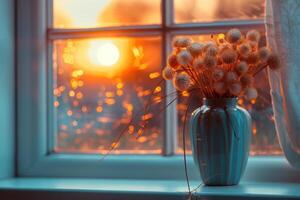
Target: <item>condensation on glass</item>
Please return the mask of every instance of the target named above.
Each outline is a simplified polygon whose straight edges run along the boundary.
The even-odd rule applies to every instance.
[[[71,39],[54,41],[53,66],[53,118],[55,126],[54,131],[56,136],[55,141],[54,151],[61,153],[105,153],[113,147],[118,147],[111,153],[160,154],[162,147],[162,138],[164,123],[164,115],[157,112],[162,109],[164,102],[162,96],[164,89],[162,85],[156,85],[160,78],[161,64],[161,42],[160,37],[144,37],[142,38],[117,38],[95,39]],[[124,132],[120,141],[116,139]]]
[[[256,76],[255,79],[256,80],[254,85],[257,89],[259,94],[258,98],[254,101],[250,102],[242,98],[238,102],[239,105],[247,109],[251,115],[252,119],[252,139],[251,144],[250,155],[278,155],[282,154],[282,153],[276,134],[270,94],[270,88],[268,79],[266,71],[263,71]],[[202,105],[202,98],[197,93],[189,92],[191,93],[184,92],[178,99],[177,109],[178,117],[178,131],[177,135],[178,141],[178,145],[177,152],[182,154],[183,150],[183,132],[184,122],[186,127],[185,132],[187,141],[187,149],[188,153],[191,153],[191,149],[188,128],[188,120],[193,110],[194,110]],[[188,35],[184,36],[176,36],[179,37],[188,37],[195,41],[207,41],[211,39],[213,35]],[[260,41],[261,45],[265,46],[265,36]],[[186,110],[188,107],[189,104],[189,109],[187,117],[185,117]],[[219,37],[216,33],[214,37]],[[261,32],[262,36],[265,32]]]
[[[160,0],[53,0],[53,24],[54,28],[93,28],[97,27],[118,26],[134,25],[157,24],[161,24],[160,4]]]
[[[264,15],[265,0],[174,0],[175,16],[175,23],[180,23],[209,22],[227,20],[234,20],[257,19],[263,19]]]

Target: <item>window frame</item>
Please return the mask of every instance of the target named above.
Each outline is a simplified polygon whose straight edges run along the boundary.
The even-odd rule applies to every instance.
[[[69,38],[106,37],[118,36],[135,37],[153,35],[162,35],[162,65],[166,64],[167,53],[171,50],[171,40],[173,36],[181,34],[189,35],[198,34],[208,34],[221,32],[233,27],[237,27],[243,30],[251,28],[262,29],[264,25],[264,20],[242,20],[206,23],[174,24],[172,18],[173,0],[162,0],[162,25],[154,25],[94,28],[82,30],[74,29],[50,29],[51,20],[48,16],[52,11],[46,7],[52,8],[51,1],[39,0],[24,1],[18,0],[17,5],[17,110],[17,131],[18,165],[17,176],[38,177],[117,178],[126,179],[184,179],[184,169],[182,156],[175,154],[177,143],[177,134],[174,138],[173,133],[177,133],[177,117],[175,103],[166,110],[166,127],[165,131],[163,155],[111,155],[102,160],[100,155],[93,155],[51,154],[48,150],[51,145],[48,134],[51,130],[48,112],[52,97],[52,92],[48,92],[52,81],[46,77],[51,75],[51,63],[48,58],[52,58],[51,42],[55,39]],[[246,177],[254,178],[265,177],[272,177],[269,168],[263,168],[266,164],[275,162],[278,168],[289,169],[282,158],[274,156],[250,158]],[[188,156],[188,170],[192,179],[199,180],[199,174],[194,165],[191,156]],[[166,94],[173,90],[172,83],[166,82]],[[262,170],[259,174],[254,171],[257,167]],[[167,103],[172,99],[167,99]]]

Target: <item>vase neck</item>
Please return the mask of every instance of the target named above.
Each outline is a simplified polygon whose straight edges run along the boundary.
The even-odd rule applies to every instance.
[[[204,98],[203,100],[203,104],[207,106],[214,107],[233,107],[237,105],[237,103],[238,99],[236,98]]]

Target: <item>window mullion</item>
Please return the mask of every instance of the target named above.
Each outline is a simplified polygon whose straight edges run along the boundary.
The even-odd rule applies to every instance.
[[[72,39],[85,38],[106,37],[133,37],[152,36],[156,36],[161,34],[162,29],[160,25],[140,25],[136,26],[129,26],[107,27],[95,28],[73,29],[48,29],[48,38],[52,40],[59,39]]]
[[[48,0],[46,3],[47,8],[46,9],[47,14],[46,12],[47,19],[47,28],[50,29],[53,27],[53,0]]]
[[[167,107],[165,114],[165,131],[164,138],[163,155],[172,155],[176,152],[177,144],[177,111],[176,106],[177,102],[176,100]],[[173,0],[163,0],[161,5],[162,15],[162,57],[163,60],[162,63],[164,67],[167,63],[167,56],[171,49],[170,43],[172,38],[169,31],[168,32],[168,28],[173,22]],[[165,95],[171,94],[175,90],[171,82],[167,81],[165,85]],[[176,98],[176,95],[171,95],[166,98],[165,103],[165,107]]]
[[[162,0],[162,6],[163,4],[162,8],[164,13],[161,14],[164,15],[164,19],[161,21],[163,22],[165,27],[169,27],[174,24],[174,13],[173,15],[174,6],[173,6],[174,4],[173,0]]]

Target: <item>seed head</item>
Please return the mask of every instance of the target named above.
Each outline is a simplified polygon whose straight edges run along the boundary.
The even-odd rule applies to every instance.
[[[212,56],[206,55],[204,58],[204,66],[207,68],[212,68],[216,66],[217,66],[217,62],[216,58]]]
[[[222,61],[227,64],[231,64],[235,62],[237,59],[237,55],[236,51],[235,51],[232,49],[225,49],[221,54]]]
[[[174,73],[175,73],[171,67],[169,66],[167,66],[163,69],[162,74],[162,75],[165,80],[169,80],[173,79]]]
[[[202,50],[206,51],[209,46],[217,46],[217,44],[213,41],[210,40],[210,41],[205,42],[204,45],[204,49]]]
[[[227,87],[226,89],[226,84],[223,82],[215,82],[213,85],[214,90],[217,94],[222,95],[225,93],[226,93]]]
[[[258,54],[260,61],[265,63],[266,62],[267,62],[271,53],[269,49],[267,47],[263,47],[258,50]]]
[[[252,41],[258,43],[260,39],[260,33],[256,30],[251,30],[247,32],[246,37],[249,41]]]
[[[188,89],[189,88],[191,83],[191,79],[190,79],[189,75],[184,72],[183,72],[176,74],[176,75],[173,80],[173,83],[176,89],[180,91],[184,91]]]
[[[241,44],[237,47],[238,53],[242,56],[246,56],[244,57],[248,56],[251,51],[252,48],[250,44],[248,43],[250,42],[246,42]]]
[[[243,74],[247,72],[249,67],[248,68],[248,64],[244,61],[242,61],[238,63],[235,67],[235,69],[238,73],[239,74]]]
[[[209,45],[206,49],[206,53],[205,51],[206,55],[212,56],[216,56],[218,52],[218,47],[215,45]]]
[[[203,43],[193,42],[195,43],[193,43],[189,46],[187,48],[190,53],[193,57],[197,57],[202,52],[204,45]]]
[[[235,43],[239,41],[242,37],[242,35],[239,29],[234,28],[234,29],[229,30],[226,35],[226,40],[230,43]]]
[[[241,93],[242,89],[241,83],[237,82],[230,84],[229,87],[229,92],[233,95],[237,96]]]
[[[174,54],[170,55],[168,58],[168,62],[169,66],[173,68],[173,69],[177,69],[179,66],[179,64],[177,60],[177,56]]]
[[[226,83],[230,84],[231,83],[236,82],[238,79],[238,74],[237,76],[236,72],[232,71],[228,71],[230,72],[227,72],[225,77]]]
[[[192,55],[186,50],[182,50],[177,56],[177,60],[179,64],[185,66],[191,63],[193,59]]]
[[[173,43],[173,46],[177,48],[183,48],[187,47],[191,44],[191,40],[188,38],[177,38],[179,39],[175,39]]]
[[[249,87],[253,84],[254,80],[254,79],[251,75],[247,74],[243,74],[245,75],[241,76],[240,81],[241,83],[243,88],[245,88]]]
[[[281,66],[280,61],[278,55],[277,55],[273,53],[272,52],[269,56],[268,61],[267,60],[268,65],[271,70],[276,70],[280,68]]]
[[[253,100],[257,98],[258,94],[257,90],[255,88],[251,87],[250,87],[246,89],[245,92],[245,96],[247,100]]]
[[[212,77],[214,81],[219,81],[223,79],[224,75],[224,70],[221,68],[217,68],[213,69],[212,73]]]

